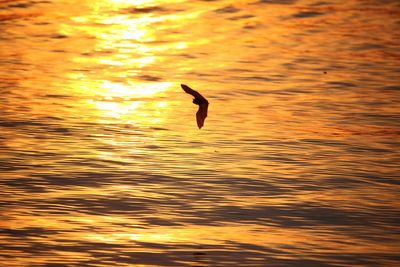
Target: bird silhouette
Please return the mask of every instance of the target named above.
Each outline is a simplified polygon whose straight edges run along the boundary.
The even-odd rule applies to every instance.
[[[194,90],[188,86],[184,84],[181,84],[182,89],[187,93],[193,96],[194,97],[193,102],[195,104],[199,106],[199,108],[197,112],[196,113],[196,118],[197,124],[200,130],[203,127],[205,119],[206,119],[207,115],[209,102],[198,92]]]

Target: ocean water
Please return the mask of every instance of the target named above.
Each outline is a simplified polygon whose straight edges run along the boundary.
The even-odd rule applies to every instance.
[[[245,0],[241,1],[77,0],[0,0],[0,266],[105,266],[276,267],[400,266],[400,203],[400,2],[396,0],[326,0]],[[202,129],[197,128],[195,118],[197,108],[180,88],[182,82],[202,93],[210,101],[209,114]]]

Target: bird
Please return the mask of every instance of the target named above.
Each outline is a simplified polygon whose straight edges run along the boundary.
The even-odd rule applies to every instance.
[[[194,90],[188,86],[184,84],[181,84],[182,89],[188,94],[192,95],[194,97],[193,102],[195,104],[199,106],[199,108],[197,112],[196,113],[196,119],[198,127],[200,130],[203,126],[205,120],[207,116],[209,103],[206,98],[205,98],[198,92]]]

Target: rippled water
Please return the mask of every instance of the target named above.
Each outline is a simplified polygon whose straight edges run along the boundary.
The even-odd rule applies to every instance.
[[[0,7],[0,227],[0,262],[5,266],[297,266],[399,266],[400,234],[399,226],[400,97],[400,1],[357,0],[341,1],[250,0],[242,1],[80,0],[18,1],[0,0]],[[202,130],[197,129],[195,118],[196,107],[180,88],[179,83],[185,83],[200,91],[210,102],[209,115]]]

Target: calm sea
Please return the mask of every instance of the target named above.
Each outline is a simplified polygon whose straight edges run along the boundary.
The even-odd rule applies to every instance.
[[[0,265],[5,267],[116,266],[148,267],[152,266],[179,267],[307,267],[400,266],[400,77],[400,2],[396,0],[298,0],[223,0],[219,1],[151,0],[0,0]],[[192,97],[181,90],[180,83],[185,83],[202,93],[210,102],[209,115],[202,130],[197,128]]]

